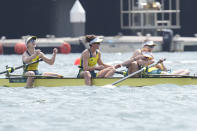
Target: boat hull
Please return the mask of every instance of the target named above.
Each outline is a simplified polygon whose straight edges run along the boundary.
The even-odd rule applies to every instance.
[[[197,85],[197,79],[196,77],[188,78],[176,78],[172,77],[174,78],[129,78],[117,84],[117,86],[129,86],[133,87],[144,86],[149,86],[161,84],[167,84],[186,85]],[[85,86],[84,79],[72,78],[60,78],[62,79],[54,78],[40,78],[34,80],[34,86],[36,87],[40,86],[51,87],[70,86]],[[6,78],[1,78],[0,81],[0,86],[9,87],[25,87],[26,83],[26,79],[22,78],[12,78],[10,79]],[[92,81],[93,85],[97,86],[101,86],[108,85],[122,78],[95,78],[97,79],[92,79]]]

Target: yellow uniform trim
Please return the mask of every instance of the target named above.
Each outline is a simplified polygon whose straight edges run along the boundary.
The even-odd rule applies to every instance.
[[[88,66],[90,67],[94,67],[97,63],[99,58],[99,54],[96,50],[96,57],[93,57],[92,53],[91,53],[89,49],[90,54],[90,58],[88,58]],[[77,77],[80,78],[80,72],[83,71],[83,60],[81,57],[80,62],[80,66],[79,67],[80,69]],[[95,73],[94,69],[93,71],[90,71],[91,75],[93,78],[97,77],[97,75],[99,74]]]
[[[146,72],[151,72],[159,69],[155,67],[151,67],[147,69],[149,70]],[[146,69],[145,68],[145,70],[146,70]]]
[[[92,57],[88,59],[88,66],[90,67],[94,67],[97,63],[99,58],[99,54],[97,52],[96,57]]]
[[[39,62],[29,65],[26,69],[27,71],[38,70],[38,66]],[[39,56],[37,56],[33,59],[32,60],[31,62],[34,62],[39,60]]]
[[[99,57],[99,53],[96,53],[96,57],[90,56],[90,58],[88,58],[88,65],[89,67],[93,67],[97,64]],[[83,67],[83,63],[81,58],[80,61],[80,67]]]

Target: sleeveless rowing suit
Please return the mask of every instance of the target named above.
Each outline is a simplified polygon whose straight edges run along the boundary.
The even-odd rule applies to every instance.
[[[89,48],[88,50],[90,54],[90,58],[88,58],[88,66],[90,67],[94,67],[97,63],[99,58],[99,54],[96,50],[96,57],[92,57],[94,56],[92,54]],[[80,78],[80,74],[83,70],[84,72],[83,67],[83,61],[84,60],[80,59],[79,74],[78,72],[77,78]],[[94,78],[95,78],[97,74],[96,74],[94,70],[92,71],[88,71],[91,73],[91,77]]]
[[[145,78],[146,77],[156,74],[160,75],[158,74],[166,74],[166,73],[170,74],[171,72],[171,70],[164,71],[164,69],[160,69],[156,67],[151,67],[149,68],[147,67],[143,70],[142,74]],[[159,77],[159,76],[158,75],[158,77]]]
[[[149,68],[147,67],[143,70],[142,75],[145,76],[157,74],[162,74],[162,70],[156,67],[151,67]]]
[[[36,75],[40,75],[39,70],[38,72],[38,68],[39,62],[32,64],[24,68],[24,73],[29,71],[33,71],[35,74]],[[33,59],[32,59],[30,63],[34,62],[39,60],[39,56],[37,56]],[[27,49],[26,53],[30,56],[32,55],[28,52],[28,51]],[[23,63],[25,64],[24,61]]]

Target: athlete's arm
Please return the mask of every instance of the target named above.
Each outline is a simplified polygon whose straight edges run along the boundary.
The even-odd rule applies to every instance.
[[[154,59],[150,60],[146,59],[141,59],[137,61],[139,65],[143,66],[147,66],[154,63]]]
[[[160,59],[162,62],[156,65],[156,67],[163,71],[167,71],[167,69],[164,65],[163,63],[164,59]]]
[[[132,62],[136,61],[140,59],[145,58],[141,55],[140,50],[136,50],[130,59],[125,61],[122,63],[121,62],[121,66],[129,66],[131,63]]]
[[[139,55],[141,55],[141,49],[140,51],[139,49],[135,51],[130,59],[134,58]]]
[[[140,55],[136,55],[138,56],[132,57],[128,60],[125,61],[120,65],[124,66],[128,66],[130,63],[144,58],[144,56]]]
[[[55,61],[56,55],[58,51],[57,48],[54,48],[53,50],[53,54],[51,58],[46,57],[44,53],[40,52],[40,56],[39,54],[40,58],[42,58],[43,60],[43,61],[50,65],[53,65]]]

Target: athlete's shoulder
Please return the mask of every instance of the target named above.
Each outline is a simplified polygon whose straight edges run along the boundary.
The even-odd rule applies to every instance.
[[[141,53],[141,49],[137,49],[136,51],[135,49],[135,53]]]
[[[95,51],[99,54],[101,54],[100,50],[98,49]]]
[[[82,52],[82,56],[89,56],[90,54],[88,49],[86,49]]]

